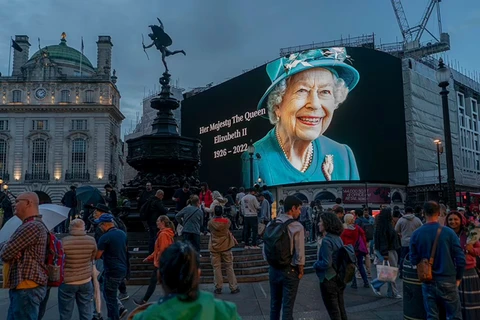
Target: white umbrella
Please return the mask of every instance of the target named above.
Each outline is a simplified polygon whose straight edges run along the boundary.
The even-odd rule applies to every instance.
[[[60,223],[67,219],[70,208],[62,206],[51,204],[43,204],[39,206],[39,213],[42,217],[42,220],[49,230],[51,230]],[[10,218],[0,231],[0,243],[8,241],[13,234],[22,223],[22,221],[16,216]]]

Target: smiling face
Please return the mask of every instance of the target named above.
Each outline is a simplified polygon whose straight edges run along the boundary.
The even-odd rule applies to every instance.
[[[451,214],[448,218],[448,226],[454,230],[456,231],[460,229],[461,225],[461,221],[460,217],[459,217],[455,214]]]
[[[317,139],[320,135],[324,133],[330,124],[336,105],[333,91],[335,86],[333,74],[328,70],[320,68],[313,68],[294,75],[287,82],[287,87],[281,103],[277,107],[275,111],[276,115],[280,118],[280,126],[285,130],[289,137],[302,140],[311,141]]]

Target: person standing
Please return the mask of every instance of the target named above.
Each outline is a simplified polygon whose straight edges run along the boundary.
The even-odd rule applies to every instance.
[[[175,218],[179,224],[183,226],[183,230],[182,233],[184,241],[190,242],[200,255],[200,230],[203,223],[203,213],[200,208],[199,197],[195,195],[193,195],[190,200],[190,204],[184,208],[176,214]]]
[[[13,213],[12,204],[10,200],[7,192],[0,192],[0,208],[3,209],[3,221],[1,225],[0,226],[0,230],[7,222],[7,221],[13,217]]]
[[[84,220],[78,219],[73,219],[70,225],[70,235],[63,238],[62,243],[65,255],[64,277],[64,281],[58,289],[58,303],[60,320],[68,320],[72,319],[75,301],[77,305],[80,320],[92,320],[92,307],[91,300],[93,297],[93,289],[92,280],[93,262],[96,256],[97,248],[95,240],[93,237],[86,235]]]
[[[461,284],[459,287],[459,295],[461,304],[463,320],[469,320],[480,319],[480,301],[479,297],[480,293],[480,279],[476,269],[477,265],[477,260],[480,255],[480,242],[475,240],[469,239],[468,223],[466,217],[455,211],[452,211],[447,215],[446,220],[447,225],[455,232],[459,239],[461,247],[465,253],[466,259],[466,265]]]
[[[19,195],[16,199],[16,215],[23,222],[13,234],[8,241],[1,245],[0,256],[1,260],[9,265],[9,270],[8,277],[4,274],[3,280],[7,282],[9,289],[9,297],[10,301],[8,309],[7,320],[37,320],[39,316],[40,306],[46,295],[48,278],[47,273],[47,268],[45,264],[47,243],[47,230],[39,213],[39,199],[36,193],[32,192],[26,192]]]
[[[76,191],[76,186],[72,185],[70,188],[70,190],[65,193],[61,201],[62,205],[70,209],[68,217],[65,221],[65,224],[64,231],[68,233],[69,231],[69,225],[71,220],[75,218],[77,206]]]
[[[305,232],[305,241],[309,242],[312,225],[312,210],[310,206],[309,205],[307,200],[304,200],[303,203],[299,220],[302,225],[303,225]]]
[[[172,198],[172,200],[176,202],[176,208],[177,212],[181,210],[187,206],[187,202],[192,194],[190,190],[189,191],[190,187],[188,183],[185,183],[182,188],[176,190]]]
[[[208,233],[207,226],[209,220],[210,214],[206,209],[208,208],[209,209],[213,201],[212,191],[209,188],[208,184],[204,181],[201,185],[201,190],[199,194],[199,199],[201,206],[201,208],[204,214],[203,222],[202,227],[202,231],[206,234]]]
[[[294,196],[287,196],[284,202],[285,214],[280,215],[269,223],[264,238],[265,241],[263,251],[263,255],[269,263],[269,279],[271,296],[270,307],[270,320],[279,320],[281,311],[283,315],[281,319],[288,320],[293,319],[293,311],[299,283],[304,274],[305,256],[304,229],[302,225],[295,220],[299,218],[302,205],[302,201]],[[275,250],[275,244],[270,234],[270,229],[284,228],[287,227],[287,233],[291,258],[291,262],[285,265],[276,263],[276,261],[269,261],[269,257]],[[280,253],[276,252],[272,256],[282,256]]]
[[[98,250],[96,255],[96,259],[102,258],[104,267],[103,292],[106,303],[108,316],[110,320],[120,320],[117,292],[120,285],[127,275],[127,235],[122,231],[115,227],[114,218],[111,214],[103,214],[95,221],[104,233],[100,238],[98,244]],[[128,313],[122,309],[122,314]]]
[[[403,278],[403,262],[405,258],[409,252],[409,247],[411,236],[413,232],[422,226],[422,222],[414,215],[412,206],[405,208],[405,214],[400,218],[395,226],[395,231],[400,235],[401,239],[401,248],[399,264],[399,268],[400,278]]]
[[[377,217],[374,239],[375,254],[376,254],[378,264],[383,264],[384,261],[388,262],[391,267],[398,267],[398,256],[397,251],[400,247],[398,235],[394,230],[392,212],[391,208],[384,208]],[[402,297],[398,292],[395,282],[388,282],[387,298],[402,299]],[[372,281],[370,285],[376,296],[381,296],[380,288],[386,283],[377,278]]]
[[[342,223],[335,214],[327,212],[320,215],[318,228],[320,233],[324,235],[318,254],[318,260],[314,263],[313,267],[320,282],[320,290],[322,295],[322,299],[329,315],[330,319],[335,320],[346,320],[347,316],[345,308],[344,297],[344,291],[346,286],[342,279],[340,279],[334,266],[336,263],[335,259],[338,255],[339,249],[345,246],[340,235],[344,232]]]
[[[364,283],[364,288],[369,288],[369,284],[367,274],[365,269],[364,262],[366,256],[368,252],[367,246],[367,242],[365,234],[362,228],[355,224],[355,217],[351,214],[346,214],[344,217],[345,222],[343,231],[341,235],[342,240],[344,245],[352,245],[353,248],[355,248],[355,253],[357,260],[357,268],[361,275],[362,279]],[[354,276],[352,282],[351,288],[357,289],[357,281],[356,276]]]
[[[432,267],[432,271],[433,281],[422,283],[422,288],[423,300],[428,319],[438,319],[439,315],[439,307],[442,306],[446,312],[447,319],[458,320],[462,319],[461,306],[458,291],[458,287],[461,283],[464,272],[466,262],[464,253],[460,245],[459,238],[452,229],[442,227],[438,222],[440,211],[439,205],[433,201],[425,202],[424,209],[426,223],[412,234],[410,241],[410,252],[409,254],[412,265],[418,265],[422,259],[430,259],[434,242],[439,231],[439,234]]]
[[[244,230],[243,234],[245,243],[245,249],[261,249],[257,246],[258,228],[258,210],[260,209],[260,205],[255,195],[256,191],[255,188],[250,188],[249,193],[242,198],[241,202],[242,210],[244,214]],[[252,246],[250,246],[250,235],[252,235]]]
[[[244,223],[244,214],[242,210],[241,203],[242,198],[245,196],[245,189],[242,187],[240,187],[238,192],[235,197],[235,204],[237,208],[238,213],[236,222],[238,226],[243,225]]]
[[[117,196],[115,191],[111,185],[110,184],[106,184],[104,187],[106,191],[106,195],[105,199],[107,203],[108,208],[109,208],[111,213],[115,215],[116,214],[117,206]]]
[[[145,209],[145,214],[143,218],[146,223],[148,227],[149,233],[149,254],[153,253],[154,251],[155,242],[157,237],[157,221],[158,217],[163,215],[167,215],[168,211],[165,207],[163,203],[164,191],[160,189],[155,194],[154,198],[151,198],[149,207]]]
[[[155,192],[152,188],[152,184],[151,182],[147,182],[145,186],[145,190],[141,192],[141,193],[137,198],[137,208],[140,209],[144,203],[146,203],[151,197],[155,196],[156,193]]]
[[[232,294],[240,293],[233,267],[233,255],[231,250],[235,245],[235,239],[229,230],[231,223],[229,219],[222,217],[223,209],[220,205],[214,208],[214,218],[208,222],[208,226],[211,234],[208,247],[210,252],[211,262],[214,274],[214,285],[215,287],[214,294],[221,294],[223,285],[222,264],[225,267],[230,290]]]
[[[158,281],[158,271],[160,258],[162,254],[170,245],[174,243],[174,234],[175,236],[174,225],[166,215],[158,216],[157,222],[157,226],[159,230],[155,244],[155,249],[153,253],[143,260],[143,262],[153,262],[155,268],[152,273],[149,285],[145,294],[141,300],[134,299],[134,303],[139,306],[146,304],[156,289],[156,285]]]

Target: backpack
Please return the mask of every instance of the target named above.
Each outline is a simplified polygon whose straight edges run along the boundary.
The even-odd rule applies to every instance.
[[[148,219],[151,213],[151,209],[152,205],[155,200],[156,197],[155,196],[151,196],[141,207],[139,212],[140,214],[140,220],[143,221],[148,221]]]
[[[337,251],[333,260],[336,263],[332,264],[332,265],[337,274],[342,282],[346,284],[352,281],[355,275],[355,271],[357,259],[356,258],[355,251],[352,245],[345,245],[342,247],[340,247],[338,251]]]
[[[48,280],[47,287],[58,287],[62,284],[64,280],[64,276],[65,256],[63,246],[60,240],[54,234],[47,229],[47,242],[46,259],[45,261],[47,269]]]
[[[268,263],[273,267],[278,269],[287,267],[291,262],[293,257],[290,246],[290,237],[288,231],[288,225],[296,221],[294,219],[290,219],[283,223],[279,219],[275,219],[270,223],[268,224],[263,235],[264,247],[264,252]]]

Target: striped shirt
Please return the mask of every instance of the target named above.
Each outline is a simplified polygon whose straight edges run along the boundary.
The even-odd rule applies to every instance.
[[[45,263],[47,246],[47,231],[45,227],[42,223],[40,217],[35,217],[33,220],[25,221],[18,228],[10,238],[8,242],[4,243],[0,252],[0,258],[5,262],[10,263],[9,286],[12,289],[16,288],[19,284],[25,280],[30,280],[40,285],[46,285],[48,281],[47,271]]]

